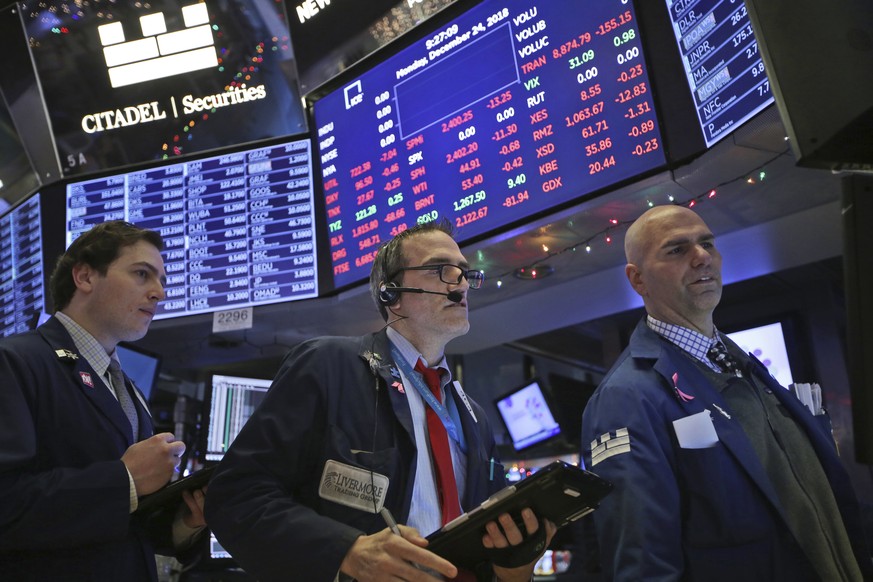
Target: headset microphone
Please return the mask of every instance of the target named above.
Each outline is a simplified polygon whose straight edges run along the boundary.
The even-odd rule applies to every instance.
[[[447,297],[450,302],[459,303],[463,300],[463,293],[457,290],[446,293],[426,290],[419,288],[399,287],[392,283],[387,284],[383,284],[380,289],[380,301],[384,304],[388,306],[395,304],[399,299],[400,293],[405,292],[412,293],[441,295]]]
[[[398,293],[403,292],[423,294],[433,294],[445,296],[451,301],[455,303],[460,303],[463,299],[463,294],[458,291],[452,291],[448,293],[439,292],[426,290],[419,288],[395,287],[389,287],[390,290]]]

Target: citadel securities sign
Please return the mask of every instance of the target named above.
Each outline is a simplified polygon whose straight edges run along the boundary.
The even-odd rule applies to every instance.
[[[157,101],[150,102],[86,115],[82,118],[81,127],[86,133],[91,134],[168,118],[167,114]],[[182,98],[183,114],[188,115],[205,110],[212,110],[266,98],[267,94],[265,85],[260,85],[255,87],[243,88],[236,88],[222,93],[196,98],[192,95],[186,95]],[[175,97],[170,97],[170,104],[174,117],[179,117]]]
[[[230,146],[306,132],[307,125],[299,89],[284,4],[270,0],[235,0],[230,4],[209,0],[153,0],[142,2],[79,3],[68,12],[48,8],[42,0],[21,0],[24,6],[21,12],[43,98],[42,111],[47,115],[59,168],[65,177],[221,149]]]
[[[184,28],[169,32],[163,11],[139,17],[139,27],[143,37],[133,40],[127,40],[122,22],[114,22],[97,27],[111,86],[117,88],[214,67],[219,64],[207,7],[205,2],[180,7]],[[81,123],[82,129],[89,134],[165,119],[167,115],[160,107],[157,101],[85,115]],[[256,87],[234,87],[225,92],[198,98],[188,94],[182,98],[184,115],[265,98],[266,90],[264,84]],[[179,116],[174,96],[169,100],[175,117]]]

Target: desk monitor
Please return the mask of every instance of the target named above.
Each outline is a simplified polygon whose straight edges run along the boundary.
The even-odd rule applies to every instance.
[[[519,451],[558,436],[561,432],[560,426],[555,419],[547,400],[537,380],[532,380],[524,385],[513,390],[495,401],[500,416],[511,438],[514,449]]]
[[[776,322],[726,334],[746,352],[751,353],[766,366],[768,370],[781,385],[786,388],[793,383],[792,374],[789,362],[788,352],[781,322]]]
[[[148,402],[158,377],[162,360],[159,355],[129,344],[119,344],[116,349],[122,369],[126,375],[130,377],[143,394]]]
[[[202,450],[204,461],[213,463],[221,460],[231,444],[254,411],[264,398],[272,380],[214,374],[208,387],[203,409],[209,414],[206,421],[206,443]]]

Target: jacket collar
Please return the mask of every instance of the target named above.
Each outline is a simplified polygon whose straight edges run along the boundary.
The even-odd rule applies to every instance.
[[[135,442],[130,424],[118,402],[106,387],[102,379],[90,364],[78,351],[72,338],[61,322],[56,317],[52,317],[36,330],[49,345],[55,357],[60,361],[68,366],[71,381],[78,391],[93,404],[98,411],[124,436],[129,446]],[[143,417],[137,404],[138,414]]]

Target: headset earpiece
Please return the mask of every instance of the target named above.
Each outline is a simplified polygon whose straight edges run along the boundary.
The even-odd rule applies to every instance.
[[[379,299],[382,304],[387,307],[395,305],[400,300],[400,293],[393,289],[399,287],[395,282],[385,283],[383,282],[380,286],[379,295]]]

